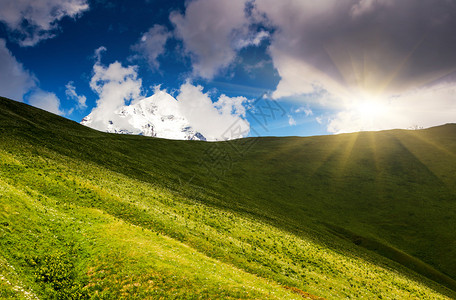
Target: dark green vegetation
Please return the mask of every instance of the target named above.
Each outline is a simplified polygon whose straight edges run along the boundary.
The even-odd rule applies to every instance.
[[[331,299],[349,298],[423,299],[456,298],[456,124],[418,131],[393,131],[304,138],[261,138],[219,143],[172,141],[136,136],[105,134],[29,106],[2,98],[0,102],[0,298],[13,299],[101,299],[210,298],[297,299],[314,295]]]

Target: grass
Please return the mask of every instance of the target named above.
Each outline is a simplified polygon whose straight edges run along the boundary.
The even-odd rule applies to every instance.
[[[455,246],[456,127],[452,125],[421,131],[396,131],[307,138],[273,138],[251,139],[222,143],[172,141],[134,136],[123,136],[101,133],[48,113],[7,99],[0,99],[0,298],[47,299],[106,299],[119,298],[132,299],[233,298],[238,299],[359,298],[456,299],[454,290]]]

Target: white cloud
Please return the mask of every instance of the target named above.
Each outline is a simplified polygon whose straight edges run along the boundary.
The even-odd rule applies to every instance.
[[[425,128],[440,125],[446,123],[452,123],[456,122],[456,86],[449,83],[445,83],[429,88],[424,88],[411,91],[397,97],[380,100],[377,104],[366,106],[365,102],[358,102],[354,101],[346,104],[346,108],[338,113],[330,119],[327,125],[328,131],[334,133],[356,132],[361,130],[366,131],[421,127]]]
[[[220,96],[217,102],[213,103],[209,94],[203,92],[203,86],[195,86],[188,82],[180,86],[180,92],[177,98],[181,114],[186,117],[190,124],[194,129],[202,134],[209,140],[224,140],[244,137],[248,135],[250,128],[249,123],[242,117],[245,116],[245,107],[242,105],[248,101],[245,97],[237,97],[231,98],[224,95]]]
[[[28,103],[31,105],[45,110],[58,115],[65,115],[65,113],[61,110],[60,109],[60,101],[58,97],[53,93],[47,92],[40,89],[36,89],[38,90],[33,91],[28,98]]]
[[[290,126],[296,126],[296,122],[294,118],[290,115],[288,115],[288,122]]]
[[[103,53],[103,52],[107,51],[107,48],[103,46],[101,46],[96,49],[95,49],[93,57],[97,63],[100,63],[101,61],[101,57]]]
[[[246,98],[244,97],[229,97],[223,94],[219,97],[219,98],[217,102],[214,103],[214,105],[219,111],[222,115],[227,115],[232,114],[245,117],[246,111],[244,104],[248,102]]]
[[[313,115],[313,111],[308,107],[300,107],[294,111],[296,112],[294,113],[303,113],[307,116],[306,117]]]
[[[54,37],[59,21],[66,16],[75,18],[88,9],[89,7],[87,0],[15,0],[13,1],[2,1],[0,12],[0,21],[5,23],[13,34],[17,41],[22,46],[33,46],[42,40]]]
[[[264,40],[270,37],[270,36],[269,32],[262,30],[258,32],[253,32],[249,33],[247,29],[244,37],[233,41],[234,47],[234,49],[239,50],[245,48],[249,46],[259,46],[263,40]]]
[[[194,75],[209,79],[213,78],[219,71],[228,67],[234,60],[236,56],[236,50],[251,44],[259,43],[264,38],[264,34],[252,36],[248,29],[250,22],[246,13],[246,0],[232,0],[228,1],[220,0],[197,0],[188,2],[184,15],[174,12],[170,15],[170,20],[175,26],[175,31],[176,37],[181,38],[183,42],[185,51],[190,55],[192,62]]]
[[[148,62],[152,69],[158,69],[159,67],[158,57],[165,52],[165,47],[167,40],[173,35],[164,26],[156,24],[145,33],[142,36],[139,42],[132,47],[135,51],[139,52],[144,55]]]
[[[66,88],[65,95],[66,93],[67,98],[73,100],[77,102],[77,105],[78,109],[82,109],[87,108],[86,101],[86,97],[83,95],[79,95],[76,93],[76,89],[74,85],[74,82],[71,81],[67,83]]]
[[[25,70],[22,64],[18,62],[11,52],[7,49],[5,40],[0,39],[0,90],[1,96],[7,97],[17,101],[23,101],[23,96],[32,88],[36,85],[37,80],[29,71]]]
[[[114,112],[131,101],[139,98],[141,95],[142,80],[138,77],[137,70],[137,66],[131,66],[123,67],[122,64],[116,61],[107,67],[103,66],[98,60],[93,67],[93,76],[90,82],[90,86],[98,95],[97,105],[92,111],[91,115],[93,119],[92,127],[99,130],[106,130],[112,118],[116,116]],[[97,51],[98,59],[100,54],[99,48]],[[122,124],[122,119],[117,122]]]

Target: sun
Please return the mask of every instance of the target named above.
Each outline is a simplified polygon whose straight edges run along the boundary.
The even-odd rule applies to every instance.
[[[361,119],[368,120],[372,120],[383,117],[387,115],[387,105],[385,100],[378,97],[368,95],[364,95],[359,97],[356,97],[352,103],[351,108],[352,112],[357,115]]]
[[[401,118],[393,113],[389,98],[370,94],[364,92],[362,93],[352,94],[351,96],[347,97],[343,104],[345,106],[343,112],[339,113],[339,120],[338,126],[345,126],[346,129],[342,132],[373,131],[379,130],[391,122],[393,118]]]
[[[356,109],[360,116],[367,118],[375,118],[381,116],[385,113],[386,108],[385,104],[377,100],[369,99],[360,99],[356,105]]]

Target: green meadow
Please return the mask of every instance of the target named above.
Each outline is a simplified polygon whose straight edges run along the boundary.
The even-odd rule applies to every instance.
[[[456,299],[456,125],[450,124],[425,130],[369,132],[318,137],[252,138],[223,142],[175,141],[137,136],[102,133],[22,103],[0,97],[0,299],[361,299]]]

